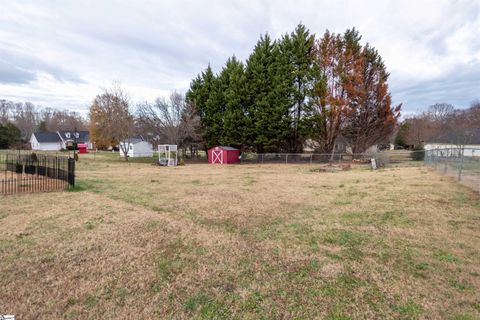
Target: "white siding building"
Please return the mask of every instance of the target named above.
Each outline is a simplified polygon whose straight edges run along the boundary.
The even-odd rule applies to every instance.
[[[32,134],[30,141],[31,146],[32,150],[51,151],[58,151],[62,149],[63,143],[58,134],[49,132],[44,132],[40,133],[36,133]]]
[[[59,151],[68,147],[73,146],[74,142],[81,144],[87,144],[88,149],[92,149],[93,145],[89,138],[89,131],[58,131],[56,132],[37,132],[32,134],[30,141],[31,146],[32,150],[51,151]]]
[[[128,157],[152,157],[153,155],[153,145],[150,143],[141,139],[137,138],[131,138],[121,143],[121,145],[119,149],[120,156],[124,156],[122,149],[122,145],[128,149]]]

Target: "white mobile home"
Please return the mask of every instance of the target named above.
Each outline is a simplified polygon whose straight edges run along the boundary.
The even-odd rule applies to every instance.
[[[127,152],[128,157],[152,157],[153,155],[153,145],[148,142],[138,138],[131,138],[129,139],[124,140],[126,141],[120,143],[119,150],[120,156],[124,156],[123,151],[122,145],[123,146],[128,150],[128,154]]]

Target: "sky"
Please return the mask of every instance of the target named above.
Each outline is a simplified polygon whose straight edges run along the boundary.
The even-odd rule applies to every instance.
[[[192,79],[210,63],[215,72],[220,71],[227,58],[232,55],[243,60],[247,59],[260,35],[267,33],[276,38],[293,30],[300,21],[319,37],[327,30],[340,33],[353,26],[360,31],[363,40],[378,49],[390,73],[389,84],[394,104],[403,103],[403,115],[425,110],[429,105],[439,102],[450,103],[460,108],[468,107],[474,100],[480,99],[480,0],[401,0],[397,1],[321,0],[272,1],[252,0],[209,1],[95,0],[72,1],[66,0],[0,0],[0,98],[16,101],[29,101],[40,105],[86,113],[94,97],[113,83],[119,83],[128,93],[133,103],[168,96],[172,90],[186,92]]]

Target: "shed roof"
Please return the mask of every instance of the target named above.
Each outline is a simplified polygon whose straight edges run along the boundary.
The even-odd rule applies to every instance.
[[[223,149],[226,150],[238,150],[238,149],[228,146],[218,146],[218,147]]]
[[[128,138],[124,140],[124,143],[136,144],[145,141],[142,138],[134,137],[130,138]]]
[[[35,132],[37,133],[33,133],[33,134],[38,142],[41,143],[55,143],[62,142],[62,141],[59,135],[55,132]]]

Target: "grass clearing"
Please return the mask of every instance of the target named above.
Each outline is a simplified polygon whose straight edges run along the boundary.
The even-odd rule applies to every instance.
[[[110,155],[82,158],[78,165],[78,183],[74,191],[3,197],[0,201],[0,286],[15,289],[5,291],[0,297],[2,312],[14,314],[23,319],[37,319],[39,314],[51,318],[112,318],[279,319],[356,319],[360,318],[409,319],[425,318],[480,319],[480,252],[480,196],[446,177],[419,166],[398,167],[372,171],[356,166],[352,170],[332,173],[312,172],[309,165],[255,165],[215,166],[197,164],[180,167],[157,167],[140,161],[125,163]]]

